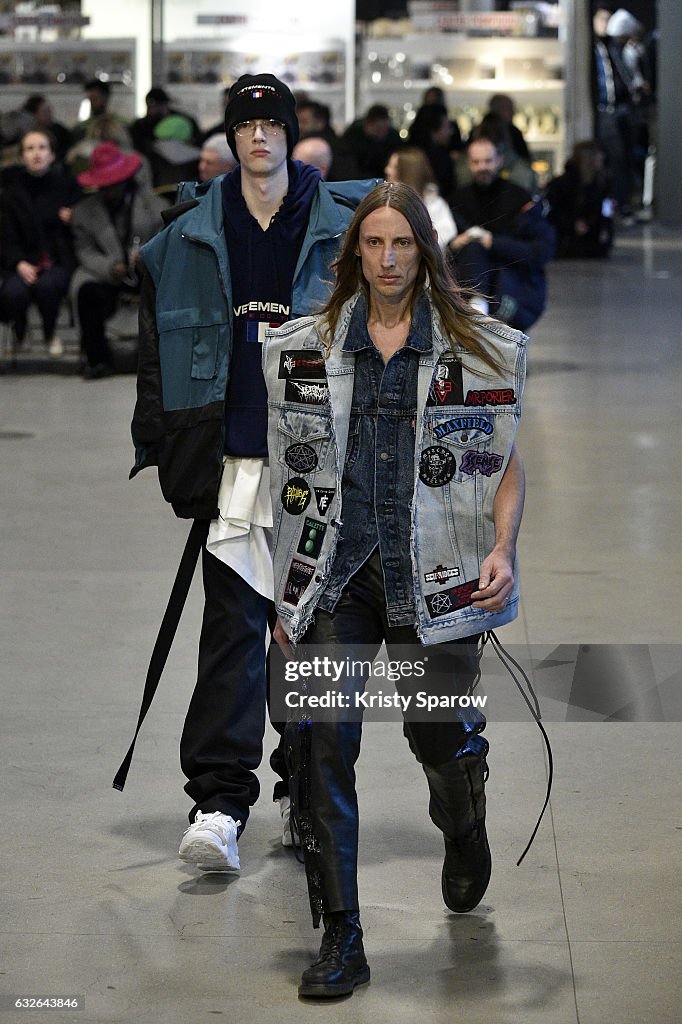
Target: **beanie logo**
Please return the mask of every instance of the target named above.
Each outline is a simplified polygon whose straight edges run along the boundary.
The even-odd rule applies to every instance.
[[[241,97],[248,93],[252,99],[263,98],[266,92],[273,96],[277,96],[277,90],[272,86],[263,83],[244,87],[239,92],[237,96]]]

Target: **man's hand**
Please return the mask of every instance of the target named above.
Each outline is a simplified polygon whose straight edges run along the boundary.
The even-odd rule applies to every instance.
[[[514,553],[506,546],[496,545],[481,565],[479,583],[479,589],[472,594],[472,606],[490,612],[500,611],[506,607],[508,599],[512,593],[514,584]]]
[[[117,283],[126,278],[128,274],[128,268],[127,264],[120,261],[113,263],[110,271],[112,279]]]
[[[451,242],[449,247],[452,252],[459,252],[463,247],[472,242],[477,242],[482,245],[485,249],[490,249],[493,241],[493,237],[491,232],[479,226],[473,226],[467,230],[458,234]]]
[[[38,273],[37,268],[33,265],[26,261],[23,260],[18,262],[16,269],[17,273],[26,286],[32,286],[37,281]]]
[[[278,645],[287,659],[294,659],[294,651],[290,644],[288,635],[285,631],[282,625],[279,617],[278,617],[272,636],[274,640]]]

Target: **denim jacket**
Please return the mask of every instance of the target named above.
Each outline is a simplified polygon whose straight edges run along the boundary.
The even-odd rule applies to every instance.
[[[471,593],[477,589],[481,563],[496,544],[492,502],[510,456],[520,413],[525,373],[525,335],[501,323],[481,318],[479,323],[480,339],[504,370],[496,375],[478,358],[456,344],[454,351],[442,334],[437,312],[431,305],[433,348],[419,357],[414,457],[404,471],[412,474],[414,485],[410,530],[412,571],[418,636],[426,646],[490,630],[513,620],[518,612],[518,575],[507,607],[492,613],[471,606]],[[355,365],[355,355],[342,349],[357,294],[344,307],[328,357],[318,332],[318,320],[308,316],[268,332],[263,353],[263,368],[269,395],[269,447],[274,526],[275,604],[283,625],[293,642],[300,639],[309,625],[334,560],[339,531],[343,525],[341,482],[348,443]]]

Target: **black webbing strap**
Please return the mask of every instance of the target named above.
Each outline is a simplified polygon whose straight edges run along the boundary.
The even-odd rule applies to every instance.
[[[130,747],[114,778],[113,787],[122,792],[130,766],[137,737],[143,722],[151,704],[166,663],[187,597],[201,549],[208,536],[209,520],[195,520],[189,533],[164,615],[154,647],[147,672],[137,727]]]

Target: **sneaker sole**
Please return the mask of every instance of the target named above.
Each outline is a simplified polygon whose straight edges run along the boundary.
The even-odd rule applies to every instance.
[[[195,839],[184,848],[179,851],[179,858],[184,862],[196,865],[201,870],[207,871],[240,872],[239,859],[232,863],[227,856],[207,840]]]
[[[336,998],[352,994],[355,988],[361,985],[369,983],[370,979],[370,969],[368,965],[363,968],[349,981],[335,985],[313,984],[309,984],[301,983],[298,990],[299,996],[309,998]]]

